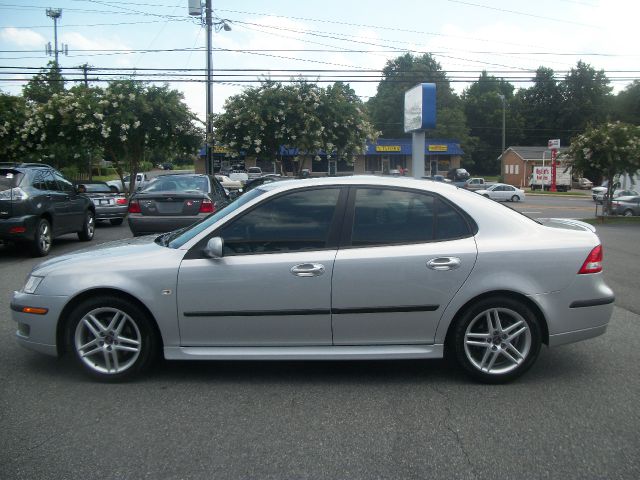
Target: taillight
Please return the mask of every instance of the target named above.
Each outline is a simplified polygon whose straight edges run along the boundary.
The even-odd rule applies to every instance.
[[[201,204],[200,206],[199,213],[211,213],[215,212],[215,205],[208,199],[204,199]]]
[[[129,203],[128,212],[131,213],[141,213],[141,210],[139,202],[136,200],[131,200]]]
[[[126,205],[127,203],[127,199],[123,197],[117,197],[116,200],[116,204],[119,205]]]
[[[597,273],[602,271],[603,253],[603,249],[601,245],[597,245],[590,253],[584,262],[578,274],[588,274]]]

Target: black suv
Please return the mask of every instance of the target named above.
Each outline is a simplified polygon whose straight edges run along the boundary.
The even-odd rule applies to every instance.
[[[72,183],[65,179],[61,173],[48,165],[36,163],[0,163],[0,241],[27,244],[33,256],[44,256],[48,254],[54,237],[75,232],[81,241],[90,241],[94,235],[95,206],[90,199],[78,193]]]

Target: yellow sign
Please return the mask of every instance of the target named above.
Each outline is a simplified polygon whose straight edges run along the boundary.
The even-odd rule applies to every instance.
[[[447,152],[448,150],[448,146],[446,145],[429,145],[428,147],[428,151],[433,152]]]
[[[213,153],[220,153],[218,154],[227,153],[231,153],[230,150],[224,147],[220,146],[214,145],[213,149]]]
[[[401,146],[383,145],[377,145],[375,148],[376,152],[400,152],[401,150]]]

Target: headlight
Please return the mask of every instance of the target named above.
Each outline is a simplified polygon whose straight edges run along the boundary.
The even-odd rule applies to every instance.
[[[34,294],[44,277],[30,275],[27,280],[23,288],[23,292],[29,294]]]

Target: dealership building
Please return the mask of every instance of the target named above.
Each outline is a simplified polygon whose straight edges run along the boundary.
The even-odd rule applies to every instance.
[[[312,176],[368,174],[388,174],[401,169],[405,171],[407,176],[413,176],[412,167],[412,138],[389,139],[380,137],[375,143],[367,143],[365,155],[358,155],[353,163],[342,160],[328,159],[324,152],[318,152],[319,161],[305,155],[303,168],[308,169]],[[453,168],[460,168],[461,158],[464,153],[456,139],[426,139],[425,146],[425,170],[424,175],[446,175],[447,171]],[[213,165],[209,171],[226,171],[236,167],[248,168],[254,166],[260,167],[264,173],[276,172],[276,165],[272,158],[259,158],[241,155],[233,160],[230,156],[229,152],[220,147],[214,147],[213,154]],[[293,171],[292,165],[295,158],[302,159],[297,149],[281,147],[278,156],[278,160],[282,161],[285,171],[289,172]],[[196,172],[205,173],[205,152],[202,148],[199,160],[196,164]]]

